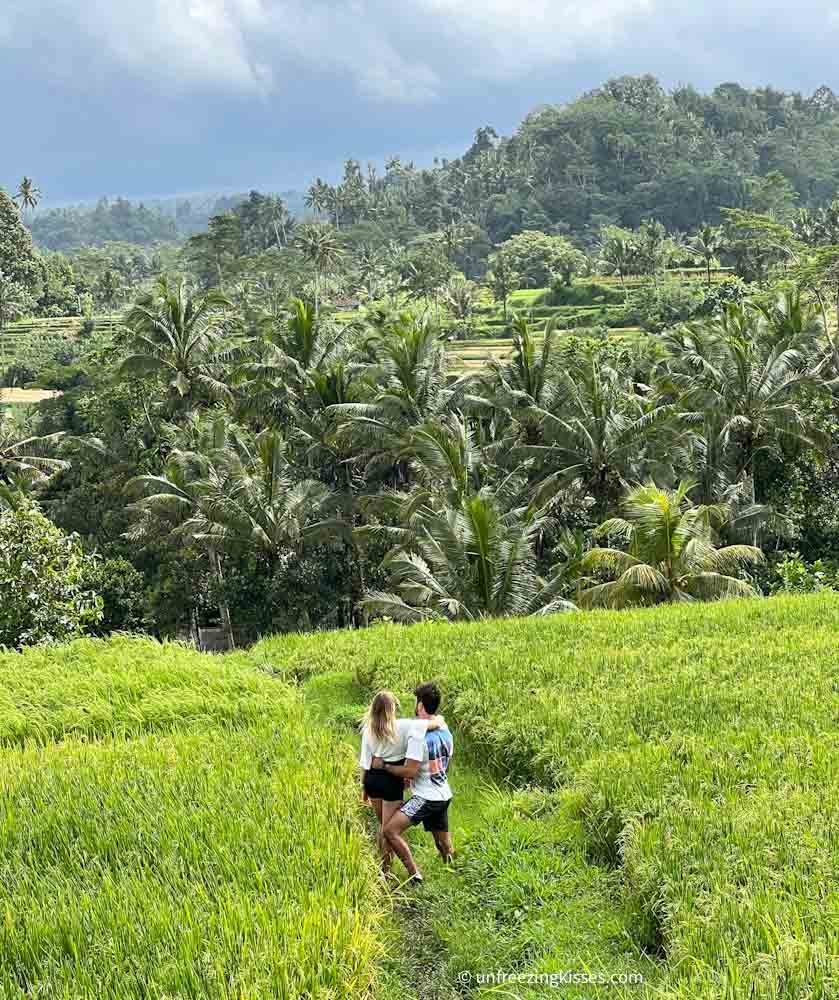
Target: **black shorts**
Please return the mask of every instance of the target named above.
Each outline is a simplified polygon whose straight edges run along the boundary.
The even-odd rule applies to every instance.
[[[448,832],[449,827],[448,820],[448,810],[451,799],[443,801],[425,799],[418,796],[414,796],[402,806],[400,811],[410,819],[412,825],[418,825],[421,821],[426,832]]]
[[[384,769],[371,769],[366,772],[364,782],[364,789],[370,799],[381,799],[388,802],[397,801],[402,801],[404,797],[404,778],[387,773]],[[404,759],[400,761],[388,761],[388,763],[402,766],[405,763]]]

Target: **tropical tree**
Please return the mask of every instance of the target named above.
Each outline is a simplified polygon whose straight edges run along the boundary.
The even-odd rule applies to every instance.
[[[285,442],[279,431],[267,429],[253,439],[229,422],[223,414],[210,418],[193,418],[173,433],[180,446],[172,449],[162,474],[138,476],[128,486],[140,496],[135,507],[138,517],[128,536],[141,542],[162,533],[178,544],[196,545],[205,552],[218,588],[220,617],[230,645],[234,643],[231,613],[224,597],[224,558],[241,552],[262,555],[270,573],[282,559],[300,558],[308,542],[334,538],[345,533],[343,522],[335,514],[335,505],[330,489],[318,481],[296,479],[287,459]]]
[[[35,291],[41,278],[42,265],[34,248],[31,233],[22,223],[18,205],[0,188],[0,268],[4,273],[28,292]]]
[[[443,292],[444,302],[451,313],[458,322],[468,333],[471,328],[473,313],[478,300],[478,286],[473,282],[460,278],[452,278],[444,288]]]
[[[17,191],[17,199],[19,202],[22,214],[28,211],[33,211],[39,202],[41,193],[31,178],[24,176],[19,185]]]
[[[100,299],[103,305],[107,308],[113,308],[121,292],[121,284],[119,276],[113,269],[109,268],[104,271],[98,282],[96,288]]]
[[[128,540],[144,545],[161,537],[180,547],[194,546],[205,555],[216,584],[220,620],[230,649],[235,643],[231,614],[224,593],[224,536],[217,528],[229,506],[229,498],[234,486],[235,451],[226,421],[220,419],[205,425],[192,423],[198,439],[194,442],[199,450],[173,447],[160,474],[138,476],[128,482],[126,489],[139,498],[131,509],[136,518],[126,534]]]
[[[495,468],[462,416],[454,413],[412,429],[409,441],[413,485],[406,491],[384,493],[366,505],[376,517],[356,533],[363,538],[382,538],[392,545],[383,563],[390,590],[369,592],[363,604],[371,615],[411,621],[437,617],[472,620],[483,617],[544,613],[573,608],[562,596],[566,581],[557,576],[547,581],[538,575],[535,549],[550,522],[541,509],[531,504],[525,470]]]
[[[749,545],[716,546],[715,532],[726,520],[728,512],[724,505],[694,506],[689,496],[694,484],[682,481],[675,490],[662,490],[653,483],[638,486],[629,491],[621,505],[623,516],[609,518],[598,527],[596,535],[624,541],[626,548],[596,547],[587,552],[580,562],[583,572],[612,576],[611,580],[588,587],[579,594],[580,606],[621,608],[633,606],[735,597],[756,596],[754,588],[736,575],[747,567],[759,564],[764,558],[760,549]]]
[[[786,293],[774,307],[729,304],[716,319],[679,328],[665,338],[670,361],[662,386],[670,385],[676,392],[683,426],[705,426],[713,414],[716,455],[730,463],[736,479],[748,481],[752,503],[757,502],[756,459],[761,452],[775,449],[782,443],[824,450],[824,436],[803,404],[805,393],[826,388],[825,353],[819,342],[821,327],[816,311],[804,308],[794,293]]]
[[[315,269],[315,315],[318,316],[320,311],[320,303],[321,283],[324,276],[334,270],[342,260],[345,252],[332,226],[318,223],[311,223],[298,228],[295,242],[302,255]]]
[[[240,404],[243,411],[262,419],[268,414],[273,421],[290,424],[294,422],[292,411],[306,392],[312,374],[345,357],[347,350],[348,328],[333,325],[316,316],[313,306],[298,298],[292,298],[283,317],[263,316],[254,325],[248,358],[237,370],[236,376],[240,389]]]
[[[371,328],[363,344],[367,360],[359,374],[369,387],[368,400],[335,405],[329,412],[342,423],[342,432],[350,436],[355,446],[356,462],[364,468],[367,475],[382,475],[393,485],[404,484],[408,478],[407,449],[411,430],[449,412],[462,397],[462,385],[448,385],[446,354],[435,327],[427,320],[418,320],[408,312],[382,318],[381,323]]]
[[[693,253],[706,264],[707,282],[711,286],[711,266],[725,246],[724,232],[721,228],[707,225],[702,226],[694,236],[688,241],[688,245]]]
[[[438,618],[465,620],[539,613],[573,609],[572,603],[555,596],[548,583],[535,572],[534,542],[544,526],[540,516],[524,511],[503,513],[489,489],[476,494],[468,496],[458,506],[419,510],[413,530],[414,540],[411,549],[397,548],[384,560],[390,591],[371,591],[363,603],[371,615],[407,622]]]
[[[676,407],[668,401],[659,401],[647,388],[636,386],[617,368],[603,359],[597,350],[588,350],[553,370],[553,375],[541,388],[541,401],[524,407],[523,415],[528,425],[538,427],[538,440],[532,444],[532,433],[521,447],[521,453],[536,460],[546,490],[571,486],[580,494],[593,498],[595,514],[603,516],[632,481],[658,467],[660,458],[666,451],[661,445],[674,437]]]
[[[102,617],[102,602],[89,588],[94,563],[92,557],[84,553],[77,538],[66,535],[29,501],[14,508],[0,510],[0,647],[11,648],[68,641],[93,631]]]
[[[536,231],[524,231],[513,236],[498,248],[497,255],[503,258],[511,271],[519,275],[522,287],[531,288],[547,288],[558,275],[566,284],[570,284],[574,274],[585,265],[585,255],[562,237],[549,235]]]
[[[632,233],[617,226],[605,226],[600,233],[600,239],[597,249],[597,258],[600,269],[607,275],[618,274],[622,286],[625,286],[625,278],[634,272],[636,261],[636,257]]]
[[[174,407],[180,409],[202,398],[210,400],[229,399],[232,393],[219,373],[219,357],[225,347],[222,325],[224,312],[231,304],[221,292],[211,291],[201,295],[195,293],[183,278],[175,280],[164,276],[156,282],[153,290],[139,298],[125,319],[131,335],[130,354],[122,361],[120,373],[130,375],[158,375],[166,381]]]
[[[489,269],[486,277],[486,281],[496,301],[501,301],[504,322],[506,323],[508,318],[508,298],[521,286],[521,276],[517,273],[508,257],[500,253],[495,253],[489,257]]]
[[[68,467],[68,462],[54,455],[64,437],[63,432],[42,435],[32,434],[26,425],[0,407],[0,485],[15,492],[26,490],[34,484],[40,483]]]
[[[537,406],[545,400],[545,395],[553,386],[552,378],[557,359],[556,350],[558,338],[556,317],[549,318],[542,335],[540,345],[532,330],[530,321],[524,315],[514,314],[511,326],[513,337],[513,350],[509,359],[502,361],[492,359],[488,366],[495,382],[493,389],[495,401],[515,410]]]

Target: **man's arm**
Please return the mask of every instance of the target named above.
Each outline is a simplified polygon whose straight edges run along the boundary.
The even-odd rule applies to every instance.
[[[384,770],[388,773],[406,779],[413,779],[418,774],[421,762],[417,760],[409,760],[403,765],[384,764]]]

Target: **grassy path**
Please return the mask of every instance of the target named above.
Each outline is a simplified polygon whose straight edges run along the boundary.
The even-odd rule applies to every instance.
[[[640,973],[649,987],[656,977],[655,961],[642,955],[633,941],[628,919],[619,906],[618,875],[590,862],[571,794],[499,787],[455,729],[456,748],[451,781],[456,794],[450,815],[457,857],[452,869],[441,865],[430,837],[419,830],[410,831],[411,845],[427,883],[419,890],[395,892],[395,925],[380,984],[383,999],[450,1000],[460,997],[544,998],[551,985],[544,982],[480,983],[480,975],[499,972],[547,976],[573,972],[609,976]],[[362,711],[366,695],[348,672],[314,676],[304,684],[305,706],[314,723],[329,726],[351,754],[357,753],[357,737],[351,727]],[[640,997],[648,991],[639,986],[602,988],[559,981],[555,985],[565,998]]]

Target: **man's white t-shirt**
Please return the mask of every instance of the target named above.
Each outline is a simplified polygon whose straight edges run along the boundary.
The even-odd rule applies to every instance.
[[[431,801],[446,801],[452,798],[453,794],[447,778],[448,763],[453,751],[453,739],[450,731],[446,727],[428,732],[414,732],[409,737],[405,755],[408,760],[420,761],[419,773],[411,780],[412,795]]]
[[[396,720],[396,741],[379,741],[371,734],[366,726],[363,731],[359,764],[362,770],[369,770],[374,756],[378,756],[385,762],[393,763],[401,761],[407,757],[407,749],[410,739],[414,736],[423,743],[428,724],[427,720],[405,718]]]

